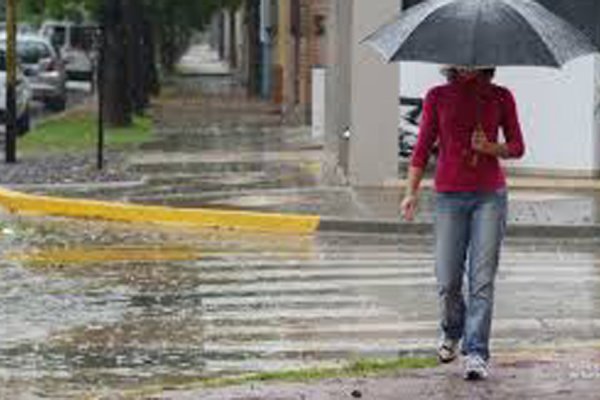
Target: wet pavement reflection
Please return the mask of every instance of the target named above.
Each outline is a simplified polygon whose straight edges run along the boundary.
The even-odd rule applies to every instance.
[[[323,234],[315,237],[278,236],[220,231],[203,231],[179,227],[139,226],[48,218],[4,217],[1,241],[3,260],[0,264],[0,398],[66,398],[87,393],[112,393],[153,384],[176,384],[201,377],[332,364],[359,356],[393,357],[402,354],[430,354],[435,343],[436,327],[435,283],[432,270],[431,237]],[[595,341],[600,327],[600,244],[593,240],[564,241],[536,239],[509,239],[500,270],[493,343],[497,349],[514,349],[533,345]]]

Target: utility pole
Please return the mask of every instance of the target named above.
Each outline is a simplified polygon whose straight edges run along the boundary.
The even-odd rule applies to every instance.
[[[104,118],[104,71],[105,49],[106,40],[105,35],[106,12],[104,9],[97,33],[97,38],[96,42],[97,46],[97,58],[96,75],[97,82],[96,87],[98,99],[98,122],[97,153],[97,169],[101,171],[104,167],[104,147],[105,141]]]
[[[5,161],[8,163],[16,163],[17,115],[17,101],[16,97],[17,75],[16,38],[17,33],[16,28],[16,0],[6,0],[6,25],[7,33],[6,56],[7,77],[6,84],[6,120]]]

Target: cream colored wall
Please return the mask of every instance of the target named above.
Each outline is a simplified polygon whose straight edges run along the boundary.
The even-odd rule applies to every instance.
[[[352,67],[351,76],[352,94],[351,99],[351,136],[349,142],[349,177],[352,184],[358,186],[380,186],[396,180],[398,176],[398,134],[399,112],[398,102],[399,90],[399,68],[397,64],[387,64],[382,61],[376,52],[360,42],[367,36],[399,12],[400,4],[399,0],[380,0],[374,1],[356,0],[347,2],[353,4],[352,34],[349,39],[352,47],[351,63]]]

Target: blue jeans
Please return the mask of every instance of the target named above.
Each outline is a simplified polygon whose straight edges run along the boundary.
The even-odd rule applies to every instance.
[[[494,299],[494,283],[499,261],[500,250],[506,227],[507,201],[507,191],[503,189],[495,192],[472,192],[438,193],[436,199],[435,233],[436,253],[436,272],[440,305],[442,334],[445,338],[457,340],[462,339],[462,354],[476,354],[487,360],[489,359],[489,342]],[[467,279],[467,293],[466,302],[462,291],[465,268]]]

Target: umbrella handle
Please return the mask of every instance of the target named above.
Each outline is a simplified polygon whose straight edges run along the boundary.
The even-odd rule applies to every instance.
[[[479,153],[475,151],[472,155],[469,163],[472,168],[476,167],[478,165],[479,159]],[[483,127],[480,121],[478,123],[473,133],[473,135],[478,132],[483,131]]]
[[[482,131],[485,133],[482,122],[483,105],[479,93],[476,96],[476,118],[477,124],[473,134],[478,133]],[[479,160],[479,153],[475,151],[470,161],[470,166],[473,168],[477,167]]]
[[[470,162],[470,166],[474,168],[477,167],[479,159],[479,157],[478,153],[474,153],[472,157]]]

